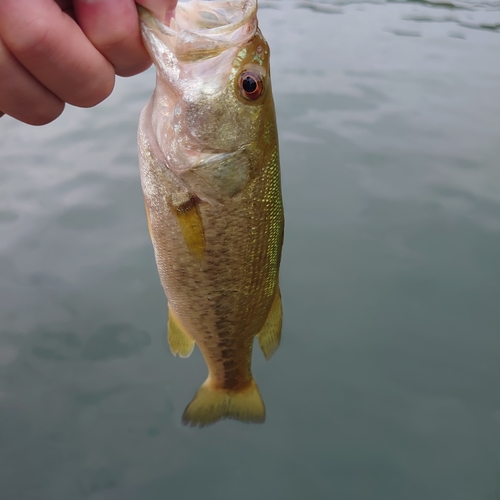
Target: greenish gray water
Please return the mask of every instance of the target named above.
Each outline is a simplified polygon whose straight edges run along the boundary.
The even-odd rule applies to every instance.
[[[0,120],[0,498],[4,500],[267,499],[493,500],[500,499],[500,2],[376,3],[263,2],[259,21],[273,51],[273,86],[277,103],[287,226],[281,276],[285,315],[282,347],[267,363],[259,351],[254,353],[254,372],[267,406],[267,423],[258,427],[226,421],[202,430],[182,427],[179,416],[207,373],[198,351],[188,360],[171,357],[165,338],[166,309],[148,237],[139,180],[135,140],[138,114],[152,92],[153,72],[119,82],[113,96],[94,110],[69,109],[55,124],[33,129],[5,117]]]

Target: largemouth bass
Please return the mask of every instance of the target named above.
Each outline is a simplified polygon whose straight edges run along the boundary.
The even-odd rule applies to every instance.
[[[202,426],[227,418],[248,422],[264,422],[265,407],[251,372],[252,346],[256,335],[266,359],[271,357],[281,341],[282,309],[278,277],[284,226],[275,113],[270,81],[269,48],[258,27],[256,0],[232,1],[192,1],[179,3],[167,27],[146,10],[139,7],[143,40],[156,66],[157,80],[153,96],[141,114],[138,136],[141,177],[149,228],[160,278],[168,303],[168,339],[173,355],[189,356],[197,344],[208,366],[208,377],[184,412],[183,423]]]

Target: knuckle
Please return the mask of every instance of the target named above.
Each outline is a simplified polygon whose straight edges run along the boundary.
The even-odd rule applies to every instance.
[[[12,40],[10,44],[10,48],[15,55],[20,58],[32,57],[45,52],[50,44],[53,27],[43,19],[36,19],[28,24],[21,35]]]

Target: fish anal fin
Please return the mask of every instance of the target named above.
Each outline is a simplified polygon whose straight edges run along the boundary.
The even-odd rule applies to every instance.
[[[179,226],[185,242],[191,254],[201,263],[205,249],[205,237],[203,224],[198,206],[198,200],[193,197],[187,202],[177,207],[172,207],[172,211],[177,219]]]
[[[184,412],[182,419],[184,425],[198,426],[201,427],[213,424],[222,419],[231,419],[249,423],[261,423],[265,421],[265,408],[257,385],[253,379],[249,385],[242,390],[232,391],[218,388],[214,386],[209,377],[202,385]]]
[[[178,354],[181,358],[186,358],[190,356],[194,349],[195,343],[193,339],[187,334],[170,307],[168,307],[168,330],[167,335],[170,348],[174,356]]]
[[[279,346],[281,337],[282,321],[282,305],[279,287],[277,286],[273,302],[263,327],[257,335],[260,347],[266,359],[270,359]]]

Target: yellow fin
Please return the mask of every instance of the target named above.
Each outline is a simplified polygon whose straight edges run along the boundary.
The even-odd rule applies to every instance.
[[[178,221],[183,237],[190,252],[199,262],[201,262],[205,248],[205,237],[203,224],[196,200],[191,200],[187,203],[179,208],[174,207],[172,210]]]
[[[244,422],[262,423],[265,419],[265,407],[258,388],[253,378],[251,384],[243,390],[235,391],[230,391],[214,387],[209,378],[202,385],[193,399],[185,410],[182,419],[184,425],[199,426],[201,427],[215,423],[222,419],[232,419]]]
[[[180,357],[185,358],[189,357],[194,350],[195,342],[191,338],[184,330],[175,316],[171,308],[168,306],[168,331],[167,336],[171,351],[175,355],[179,354]]]
[[[279,287],[276,287],[275,296],[267,318],[264,325],[259,333],[257,334],[260,347],[266,359],[270,359],[280,344],[282,324],[282,305]]]

